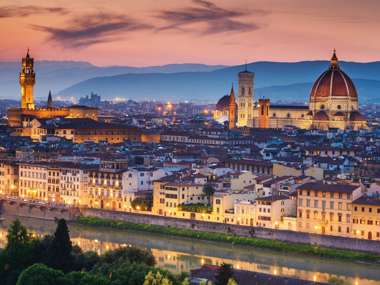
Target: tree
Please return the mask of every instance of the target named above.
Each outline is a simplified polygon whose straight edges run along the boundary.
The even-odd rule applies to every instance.
[[[207,196],[209,203],[210,205],[211,203],[211,197],[214,195],[215,191],[215,190],[211,184],[208,183],[204,185],[203,190],[204,195]]]
[[[147,198],[137,197],[131,203],[131,204],[134,210],[135,209],[143,211],[147,211],[151,210],[153,202],[152,199]]]
[[[104,272],[102,273],[111,276],[111,280],[112,284],[119,284],[128,285],[143,284],[145,279],[146,274],[150,271],[154,271],[154,268],[145,264],[137,263],[129,264],[131,263],[124,263],[124,264],[111,267],[108,272]]]
[[[21,223],[17,218],[13,223],[11,223],[8,229],[7,242],[7,244],[6,249],[10,249],[19,247],[20,245],[24,245],[30,242],[31,238],[27,231],[27,230]]]
[[[72,244],[70,239],[69,232],[65,219],[59,219],[57,226],[51,246],[48,253],[49,255],[49,265],[54,268],[63,270],[65,273],[71,270],[73,265]]]
[[[217,285],[227,285],[229,281],[229,279],[233,278],[233,269],[231,265],[230,264],[222,263],[218,270],[217,271],[215,278],[216,282],[214,283]]]
[[[68,280],[69,284],[76,285],[108,285],[110,284],[110,280],[106,277],[93,274],[85,272],[71,272],[64,277]]]
[[[159,271],[154,275],[152,272],[153,271],[149,271],[147,275],[145,276],[145,280],[143,284],[144,285],[172,285],[173,283],[167,278],[162,275]]]
[[[100,260],[100,259],[99,255],[95,252],[91,251],[86,251],[88,252],[81,252],[75,253],[74,251],[74,262],[73,269],[77,271],[83,271],[81,270],[90,271]]]
[[[149,266],[153,266],[155,265],[155,261],[154,257],[150,251],[133,247],[128,247],[126,248],[121,248],[114,250],[108,252],[102,256],[102,262],[113,264],[117,264],[116,263],[120,264],[125,262],[132,263],[141,263],[145,264]]]
[[[39,262],[36,258],[34,249],[38,243],[38,240],[32,239],[25,227],[21,224],[19,220],[15,220],[15,221],[11,223],[8,229],[7,244],[4,250],[0,252],[0,276],[1,284],[15,284],[19,275],[22,271],[24,269],[34,263]]]
[[[68,281],[66,280],[62,271],[53,269],[46,266],[47,265],[37,263],[29,267],[22,272],[19,277],[17,281],[16,285],[69,285]]]
[[[238,284],[234,278],[230,278],[228,281],[227,285],[238,285]]]

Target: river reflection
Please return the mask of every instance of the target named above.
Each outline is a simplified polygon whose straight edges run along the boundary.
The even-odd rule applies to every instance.
[[[380,284],[380,265],[372,265],[346,262],[292,254],[285,254],[272,251],[212,242],[194,240],[133,231],[122,231],[74,225],[70,225],[70,233],[73,243],[79,246],[86,251],[91,250],[100,254],[112,249],[129,246],[137,246],[141,248],[146,248],[151,250],[159,267],[165,268],[173,272],[187,272],[204,264],[213,264],[217,265],[223,262],[233,264],[234,268],[292,277],[321,282],[330,282],[334,280],[342,280],[343,284],[362,285],[371,285]],[[42,235],[53,232],[56,223],[24,218],[20,220],[35,234]],[[0,246],[4,247],[6,238],[6,228],[12,218],[7,218],[0,227]]]

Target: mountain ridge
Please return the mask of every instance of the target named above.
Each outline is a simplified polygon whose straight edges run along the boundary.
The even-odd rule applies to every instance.
[[[88,62],[82,61],[36,61],[36,76],[35,97],[39,100],[45,100],[50,89],[54,96],[61,98],[78,98],[92,92],[98,93],[105,99],[110,99],[118,97],[135,100],[188,100],[198,102],[215,102],[229,91],[232,82],[236,87],[238,72],[245,69],[245,64],[233,66],[194,64],[173,64],[145,67],[130,67],[126,66],[98,67]],[[311,85],[321,73],[327,69],[330,61],[316,60],[307,61],[287,62],[260,61],[247,64],[247,68],[255,73],[254,87],[256,92],[256,97],[263,96],[282,101],[291,100],[296,96],[301,101],[307,100]],[[340,66],[354,81],[359,91],[360,98],[364,101],[380,101],[378,93],[380,77],[380,61],[366,63],[340,61]],[[0,62],[0,83],[2,87],[0,91],[0,98],[19,100],[19,85],[18,81],[19,63],[15,62]]]
[[[208,103],[215,102],[230,90],[231,82],[236,86],[238,72],[245,69],[245,65],[239,65],[206,72],[191,73],[187,72],[168,74],[157,73],[135,74],[123,74],[112,76],[92,78],[71,86],[57,93],[62,96],[79,96],[92,92],[97,92],[105,98],[123,97],[127,99],[138,100],[171,100],[175,101],[184,100]],[[262,96],[277,100],[293,100],[295,96],[301,101],[308,100],[309,93],[313,82],[317,79],[320,74],[329,67],[329,61],[307,61],[298,63],[258,62],[247,64],[248,69],[255,72],[255,90],[258,96]],[[376,90],[380,87],[380,62],[376,62],[367,64],[363,63],[341,62],[342,69],[353,78],[362,100],[367,101],[380,100]]]

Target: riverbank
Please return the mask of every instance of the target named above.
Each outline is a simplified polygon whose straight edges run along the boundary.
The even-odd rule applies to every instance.
[[[115,219],[108,219],[96,217],[80,217],[72,223],[98,227],[105,227],[123,230],[133,230],[142,231],[166,235],[196,239],[200,240],[215,241],[239,245],[252,246],[252,247],[268,249],[284,252],[294,253],[345,260],[367,262],[380,264],[380,255],[366,252],[358,251],[346,250],[324,247],[298,243],[292,243],[275,240],[265,239],[253,237],[242,237],[230,234],[201,231],[196,231],[189,229],[162,226],[158,225],[133,223]]]

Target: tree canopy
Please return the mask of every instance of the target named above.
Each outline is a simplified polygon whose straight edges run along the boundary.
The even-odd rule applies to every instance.
[[[215,191],[214,187],[210,184],[208,183],[204,185],[203,190],[204,195],[208,197],[209,205],[211,202],[211,197],[214,195]]]
[[[33,238],[22,224],[16,220],[9,226],[8,235],[8,244],[0,253],[0,285],[103,285],[143,285],[149,272],[152,274],[157,285],[181,285],[186,276],[182,275],[177,276],[165,270],[155,267],[155,259],[150,251],[133,247],[123,247],[115,250],[109,251],[102,255],[92,252],[83,252],[79,247],[73,246],[70,239],[68,226],[64,220],[59,220],[54,235],[41,238]]]
[[[67,272],[70,270],[73,263],[72,249],[73,249],[69,234],[69,230],[66,223],[67,222],[63,219],[58,220],[56,231],[49,250],[49,265],[54,268],[63,270],[63,271]]]
[[[230,279],[233,278],[233,269],[231,265],[230,264],[222,263],[217,272],[215,278],[215,285],[227,285]]]

